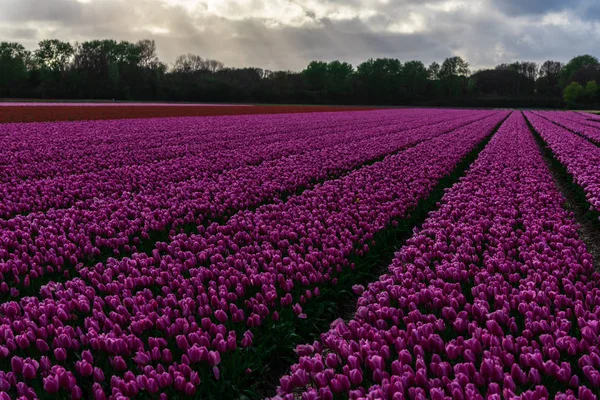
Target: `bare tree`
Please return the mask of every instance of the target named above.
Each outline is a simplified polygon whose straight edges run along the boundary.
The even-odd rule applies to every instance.
[[[139,58],[140,60],[139,65],[143,67],[152,68],[159,66],[160,62],[157,56],[156,49],[156,44],[154,40],[145,39],[137,42],[136,45],[139,50]]]
[[[205,71],[214,73],[219,71],[223,69],[225,65],[221,62],[213,59],[205,59],[200,56],[189,53],[185,55],[181,55],[177,58],[173,67],[173,72],[184,73],[192,73],[201,71]]]
[[[223,69],[224,68],[224,64],[221,62],[216,60],[210,59],[208,60],[206,60],[207,68],[210,72],[214,72],[213,73]]]

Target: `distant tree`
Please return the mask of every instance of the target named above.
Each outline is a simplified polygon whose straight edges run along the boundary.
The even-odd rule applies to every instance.
[[[357,68],[356,74],[358,87],[358,97],[366,100],[371,103],[398,103],[403,97],[402,85],[403,86],[402,64],[399,60],[390,58],[379,58],[377,59],[370,59],[360,64]]]
[[[223,68],[206,77],[222,83],[227,86],[228,90],[227,97],[236,101],[247,101],[253,97],[260,84],[263,74],[262,69],[256,68]]]
[[[522,90],[527,94],[535,94],[535,83],[538,77],[538,64],[534,62],[521,62],[520,67],[521,65],[520,73],[524,78],[524,84]]]
[[[574,77],[579,71],[589,69],[597,70],[600,64],[598,59],[594,56],[586,54],[586,55],[577,56],[572,59],[565,65],[561,71],[560,82],[561,87],[566,87],[571,81],[572,83]]]
[[[600,66],[598,67],[591,67],[583,68],[578,71],[571,76],[571,81],[575,81],[583,85],[590,81],[596,81],[596,82],[600,81]]]
[[[130,80],[128,90],[132,98],[152,99],[157,96],[160,87],[164,82],[167,65],[159,60],[156,50],[156,44],[154,40],[141,40],[135,43],[138,55],[138,61],[137,65],[129,65],[126,69],[130,72],[126,78]]]
[[[499,70],[512,72],[514,76],[512,82],[512,89],[510,94],[515,95],[533,94],[535,90],[535,83],[537,76],[537,72],[538,68],[536,63],[532,62],[515,62],[508,65],[502,64],[496,68]]]
[[[428,71],[428,79],[433,80],[439,80],[440,66],[437,62],[432,62],[428,68],[427,73]]]
[[[191,73],[199,71],[205,69],[205,64],[203,58],[197,55],[189,53],[187,54],[178,56],[174,64],[173,68],[173,72],[178,73]]]
[[[418,97],[423,95],[427,86],[428,71],[424,64],[420,61],[409,61],[404,64],[402,71],[407,93],[409,97]]]
[[[536,82],[537,92],[542,93],[547,95],[552,94],[556,94],[560,93],[559,83],[560,83],[561,72],[563,65],[561,62],[548,60],[543,63],[540,67],[538,73],[538,78]]]
[[[81,43],[76,45],[76,50],[73,64],[76,69],[93,77],[100,76],[104,77],[109,75],[111,64],[116,63],[116,48],[118,44],[115,40],[94,40]]]
[[[301,95],[307,91],[306,80],[302,73],[297,73],[289,71],[274,71],[267,75],[269,76],[261,83],[261,90],[260,99],[264,98],[271,102],[283,103],[296,102],[301,102],[306,99]]]
[[[300,73],[288,71],[266,71],[259,68],[226,68],[221,62],[192,54],[179,56],[170,70],[157,56],[156,43],[152,40],[140,40],[135,42],[108,40],[93,40],[73,44],[55,39],[41,40],[32,54],[18,43],[0,42],[0,96],[27,97],[149,100],[274,102],[451,105],[554,107],[562,105],[565,93],[570,102],[599,104],[599,95],[592,82],[600,82],[600,63],[596,57],[589,55],[576,56],[564,66],[560,62],[548,60],[539,66],[532,62],[520,61],[470,73],[468,63],[460,57],[448,57],[441,65],[434,61],[428,67],[416,60],[404,63],[394,58],[369,59],[354,68],[348,63],[336,60],[329,62],[313,61]],[[578,82],[584,91],[578,94],[577,86],[564,90],[572,82]]]
[[[587,101],[591,103],[595,102],[598,90],[598,87],[596,81],[589,81],[586,85],[584,89],[584,96],[586,100]]]
[[[469,73],[469,64],[460,57],[459,56],[455,56],[446,59],[440,68],[439,77],[443,89],[446,95],[453,96],[458,96],[462,94],[466,91],[468,83],[467,77]]]
[[[78,76],[78,85],[83,97],[102,98],[122,98],[129,99],[133,98],[136,87],[142,78],[140,71],[143,55],[143,48],[133,43],[125,41],[118,42],[114,40],[92,40],[77,45],[73,62],[73,66]]]
[[[475,72],[470,78],[470,82],[472,82],[471,93],[479,93],[481,94],[507,96],[512,95],[515,87],[515,81],[520,79],[518,73],[507,68],[499,68],[497,67],[493,69],[486,69]]]
[[[21,44],[12,42],[0,42],[0,93],[7,95],[11,95],[11,90],[20,88],[26,83],[28,76],[28,71],[32,64],[31,59],[31,53],[24,48]]]
[[[55,39],[43,40],[39,42],[38,49],[34,51],[34,57],[36,65],[39,69],[40,87],[40,91],[42,95],[50,97],[67,97],[69,93],[70,89],[68,69],[70,68],[75,52],[75,48],[69,43]]]
[[[31,53],[24,48],[21,44],[14,42],[0,42],[0,56],[4,60],[9,60],[7,59],[18,61],[19,66],[26,68],[28,64]]]
[[[538,76],[538,64],[534,62],[523,62],[521,63],[523,74],[529,81],[535,82]]]
[[[336,102],[346,102],[352,88],[352,76],[354,72],[352,65],[346,62],[341,62],[337,60],[330,62],[327,66],[327,75],[326,90],[329,98]]]
[[[328,63],[321,61],[314,61],[310,62],[306,69],[301,72],[313,97],[320,102],[326,101],[341,102],[347,102],[352,88],[352,79],[354,70],[351,64],[335,60]]]
[[[205,59],[200,56],[189,53],[185,55],[180,55],[176,60],[173,69],[174,72],[187,74],[192,73],[201,72],[201,71],[214,73],[224,68],[224,64],[216,60],[209,59]]]
[[[328,63],[321,61],[312,61],[302,73],[308,83],[308,87],[318,95],[324,95],[326,91],[327,84],[329,72],[328,71]]]
[[[581,100],[584,95],[584,89],[579,83],[575,82],[571,82],[565,89],[563,97],[565,102],[567,106],[571,108],[575,106]]]
[[[558,61],[547,60],[540,65],[538,73],[539,77],[543,77],[554,76],[558,77],[560,74],[563,67],[562,63]]]
[[[207,62],[207,67],[209,71],[214,73],[219,71],[224,68],[224,64],[221,62],[217,60],[212,59],[208,59]]]
[[[467,91],[469,95],[471,95],[476,94],[477,90],[477,84],[475,79],[469,78],[468,80],[467,87]]]
[[[162,68],[162,64],[158,58],[156,51],[156,44],[154,40],[146,40],[139,40],[135,45],[138,49],[139,55],[139,66],[142,67],[154,69],[158,68]]]
[[[469,73],[469,64],[465,61],[459,56],[456,56],[445,59],[440,69],[439,76],[442,79],[446,77],[453,76],[467,76]]]
[[[70,63],[75,52],[74,48],[70,43],[61,41],[56,39],[49,40],[43,40],[39,42],[38,49],[34,52],[34,56],[38,65],[42,68],[45,68],[54,71],[62,71],[66,70]]]

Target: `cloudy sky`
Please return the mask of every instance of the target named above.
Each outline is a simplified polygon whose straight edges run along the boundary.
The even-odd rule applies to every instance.
[[[405,61],[417,59],[428,64],[452,55],[460,55],[469,61],[474,69],[517,60],[543,61],[547,59],[566,61],[576,54],[590,53],[600,56],[600,6],[596,0],[36,0],[0,0],[0,41],[17,41],[32,49],[41,38],[57,38],[73,42],[97,38],[110,38],[134,41],[144,38],[156,39],[160,59],[172,64],[177,55],[189,52],[220,60],[229,66],[254,66],[270,69],[285,69],[300,70],[311,60],[345,60],[355,65],[368,58],[393,57]]]

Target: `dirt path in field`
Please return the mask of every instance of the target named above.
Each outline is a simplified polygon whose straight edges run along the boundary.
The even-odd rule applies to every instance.
[[[90,120],[126,119],[149,118],[176,117],[218,116],[235,115],[272,114],[295,113],[326,112],[355,111],[375,110],[378,108],[364,107],[312,106],[261,106],[220,106],[204,105],[200,106],[184,105],[180,106],[172,105],[165,106],[155,105],[60,105],[5,106],[0,103],[0,123],[69,121]]]

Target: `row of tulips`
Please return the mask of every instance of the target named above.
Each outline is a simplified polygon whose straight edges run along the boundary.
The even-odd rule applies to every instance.
[[[597,122],[600,122],[600,116],[597,114],[580,111],[576,112],[569,112],[564,114],[564,117],[594,127],[600,127]]]
[[[579,236],[572,214],[561,208],[564,201],[521,114],[515,112],[498,132],[463,179],[444,195],[440,206],[397,254],[387,273],[366,288],[358,286],[354,289],[360,294],[354,318],[349,321],[337,320],[314,344],[297,346],[299,361],[280,382],[279,397],[310,399],[356,398],[389,399],[499,399],[504,398],[539,399],[553,397],[560,399],[595,399],[600,386],[600,275],[594,270],[591,257]]]
[[[561,115],[561,116],[570,120],[575,121],[581,124],[587,125],[591,127],[600,128],[599,121],[600,123],[600,119],[598,115],[584,112],[569,112]]]
[[[590,121],[580,114],[572,112],[544,111],[537,111],[536,114],[562,127],[578,134],[596,144],[600,144],[600,124]]]
[[[600,122],[600,115],[596,113],[592,113],[588,112],[579,111],[575,113],[577,113],[579,118],[582,118],[586,120],[587,121],[596,122]]]
[[[587,201],[593,211],[600,212],[600,174],[598,168],[600,164],[600,148],[594,144],[562,127],[555,124],[533,112],[526,112],[526,116],[534,129],[538,133],[546,143],[556,158],[566,169],[568,173],[572,176],[574,183],[583,189]]]
[[[9,218],[14,215],[72,206],[77,203],[83,208],[98,198],[111,197],[117,200],[124,192],[155,191],[167,185],[217,173],[224,170],[292,155],[340,142],[365,139],[364,133],[371,130],[387,132],[412,128],[452,119],[452,112],[438,115],[430,123],[426,112],[422,118],[392,111],[388,112],[358,113],[366,117],[358,120],[349,113],[319,114],[315,118],[310,115],[295,118],[285,122],[276,116],[253,117],[252,121],[238,116],[238,121],[223,121],[218,117],[213,126],[204,119],[158,120],[139,120],[78,123],[20,124],[8,128],[6,149],[1,156],[8,162],[2,168],[5,178],[0,185],[0,217]],[[40,169],[44,175],[38,177]],[[73,144],[64,147],[65,142]]]
[[[184,156],[192,156],[211,150],[232,149],[249,145],[259,140],[264,144],[314,137],[315,133],[321,133],[341,127],[349,128],[390,126],[396,123],[413,121],[422,125],[468,116],[467,110],[408,110],[396,113],[385,111],[283,115],[264,115],[204,118],[179,118],[131,120],[90,121],[20,124],[5,124],[0,135],[0,154],[7,162],[0,165],[0,182],[5,183],[28,179],[40,179],[102,171],[108,169],[149,164]],[[388,116],[383,122],[381,114]],[[63,146],[66,141],[71,146]]]
[[[96,259],[103,254],[112,256],[135,253],[142,242],[151,243],[156,237],[166,241],[165,233],[187,226],[192,227],[221,219],[238,211],[259,205],[264,202],[275,201],[283,194],[309,188],[317,182],[333,177],[359,167],[363,164],[405,148],[444,134],[472,121],[472,117],[396,132],[401,127],[412,123],[355,131],[353,140],[344,140],[347,134],[327,135],[320,146],[305,146],[321,148],[253,165],[230,169],[219,174],[191,179],[165,186],[159,190],[147,190],[139,193],[123,195],[116,198],[105,198],[66,209],[51,210],[45,213],[34,213],[0,222],[2,228],[0,256],[0,293],[11,296],[36,293],[44,280],[39,278],[49,273],[50,278],[59,274],[65,277],[75,272],[73,266]],[[494,118],[497,113],[484,113],[477,118]],[[268,150],[255,149],[256,153],[268,155]],[[254,150],[246,147],[240,153]]]
[[[351,270],[350,256],[367,253],[374,235],[410,213],[421,199],[499,124],[510,113],[501,112],[492,117],[419,144],[335,180],[330,180],[284,202],[261,206],[255,211],[240,212],[223,225],[212,224],[193,235],[178,235],[171,243],[159,243],[152,254],[140,254],[77,270],[80,277],[61,283],[51,283],[41,288],[41,298],[27,297],[0,305],[0,352],[6,373],[0,380],[0,388],[28,397],[39,387],[51,394],[102,399],[109,395],[116,399],[161,394],[210,396],[217,381],[235,385],[247,373],[252,375],[251,362],[261,358],[260,328],[268,325],[274,328],[296,320],[311,320],[302,309],[311,301],[318,301],[321,290],[334,287],[341,272]]]

